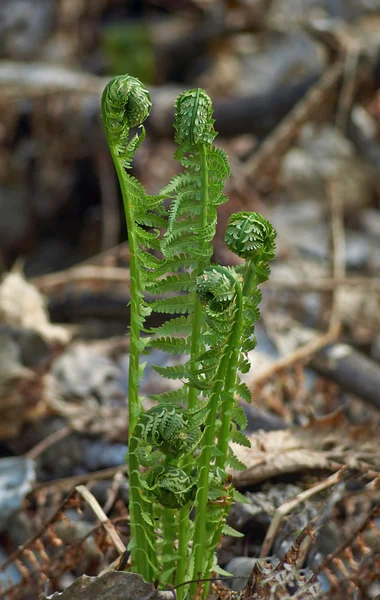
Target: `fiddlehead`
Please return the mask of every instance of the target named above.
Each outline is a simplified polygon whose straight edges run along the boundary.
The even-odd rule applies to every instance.
[[[251,260],[258,257],[262,260],[268,261],[275,259],[275,244],[276,232],[272,226],[261,214],[253,212],[240,212],[232,215],[229,219],[225,235],[225,241],[230,250],[242,258]]]
[[[209,398],[209,410],[201,445],[199,481],[196,502],[195,531],[194,538],[194,564],[193,579],[203,576],[208,565],[208,558],[215,550],[213,533],[206,523],[210,522],[214,526],[219,517],[224,519],[224,511],[220,513],[210,509],[208,505],[210,490],[211,459],[215,456],[214,445],[217,415],[221,407],[220,402],[226,377],[231,372],[236,376],[236,347],[239,347],[242,316],[242,281],[234,269],[220,266],[212,266],[205,270],[197,279],[197,291],[204,308],[211,327],[209,333],[210,350],[205,352],[216,358],[216,372],[214,376]],[[226,495],[221,478],[222,469],[216,469],[220,482],[217,488],[217,497],[223,499]],[[196,594],[196,585],[192,583],[191,590],[192,597]],[[220,453],[218,448],[217,459]]]
[[[139,355],[144,347],[144,341],[141,337],[141,329],[150,310],[144,301],[143,295],[145,278],[161,262],[148,252],[159,247],[159,230],[149,231],[153,227],[160,227],[164,221],[161,197],[149,197],[140,183],[128,173],[134,154],[146,135],[142,124],[149,114],[151,106],[149,94],[140,81],[125,74],[115,78],[109,82],[102,95],[102,119],[108,143],[119,181],[122,194],[127,227],[130,254],[131,306],[129,382],[128,387],[129,421],[129,469],[131,501],[132,556],[133,565],[147,581],[153,581],[157,567],[157,560],[153,547],[154,530],[152,520],[148,513],[149,508],[140,495],[139,490],[139,468],[137,456],[134,451],[133,432],[141,411],[141,405],[138,394]],[[141,128],[141,134],[130,135],[130,129],[137,126]]]
[[[145,487],[156,501],[162,506],[167,508],[178,509],[189,503],[191,499],[194,501],[196,481],[183,470],[170,465],[158,465],[151,470],[145,480]]]
[[[210,145],[216,137],[216,133],[213,127],[214,124],[212,102],[208,95],[200,88],[183,92],[177,99],[175,105],[175,116],[174,127],[176,132],[175,141],[181,148],[192,147],[198,143]]]
[[[202,437],[201,425],[203,425],[207,416],[207,406],[203,404],[196,408],[191,410],[186,410],[172,404],[161,404],[150,409],[141,416],[136,427],[136,433],[137,445],[142,447],[151,446],[154,450],[158,450],[164,455],[169,458],[174,458],[178,459],[183,455],[193,451]]]
[[[130,163],[137,148],[141,143],[145,136],[145,131],[142,124],[149,115],[152,106],[149,93],[142,83],[137,79],[128,75],[122,75],[114,78],[106,87],[103,93],[102,100],[102,117],[108,140],[112,150],[120,160],[125,169],[130,168]],[[130,140],[130,129],[135,127],[142,127],[142,137],[136,135]]]
[[[230,216],[225,235],[225,241],[230,250],[246,261],[242,269],[244,280],[243,294],[244,298],[244,319],[242,353],[246,353],[254,348],[256,344],[253,325],[260,317],[259,305],[261,301],[261,292],[257,287],[269,278],[270,272],[269,262],[275,258],[275,247],[276,232],[272,226],[260,213],[240,212]]]

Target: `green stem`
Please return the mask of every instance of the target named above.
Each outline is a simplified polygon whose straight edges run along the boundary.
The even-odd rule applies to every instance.
[[[185,506],[180,509],[178,539],[178,552],[179,556],[176,573],[176,583],[177,585],[183,582],[185,577],[187,567],[188,555],[188,521],[189,507]],[[199,144],[201,175],[201,202],[200,227],[205,227],[207,223],[209,196],[208,170],[207,159],[207,146],[204,144]],[[190,360],[192,361],[199,355],[200,351],[199,343],[200,341],[202,318],[202,307],[200,302],[196,295],[195,296],[191,339]],[[192,409],[195,407],[199,391],[194,387],[190,387],[188,395],[188,408]],[[199,275],[208,264],[208,261],[197,260],[196,275]],[[181,600],[185,592],[184,586],[178,589],[178,600]]]
[[[201,463],[198,484],[197,504],[195,524],[195,529],[193,545],[194,565],[193,580],[202,577],[202,567],[205,550],[205,537],[207,518],[208,486],[212,448],[214,444],[215,425],[217,414],[218,402],[223,386],[223,375],[227,367],[229,358],[228,350],[223,356],[220,362],[216,378],[216,382],[210,398],[210,411],[205,426],[204,434],[202,442],[202,450],[200,458]],[[197,587],[197,583],[192,583],[191,588],[192,598],[196,596]]]
[[[134,225],[133,210],[129,203],[126,173],[113,149],[113,145],[107,127],[105,129],[108,143],[118,178],[121,190],[128,233],[128,238],[130,257],[130,293],[131,297],[130,310],[130,354],[128,392],[129,421],[128,434],[129,453],[128,455],[130,486],[130,517],[132,537],[135,541],[135,545],[131,552],[134,567],[147,582],[153,581],[154,577],[152,568],[147,557],[153,558],[146,536],[146,525],[142,515],[144,503],[140,495],[138,471],[139,465],[133,446],[133,432],[141,412],[141,405],[138,394],[138,384],[136,384],[139,370],[139,348],[140,338],[139,313],[141,286],[136,257],[136,245],[134,237]]]
[[[173,569],[173,571],[160,582],[163,584],[173,585],[174,576],[175,560],[173,558],[166,560],[166,556],[173,556],[175,552],[174,543],[176,536],[176,515],[177,511],[169,508],[163,508],[162,522],[163,536],[164,542],[162,548],[162,556],[163,570],[166,571]]]
[[[221,454],[216,459],[216,466],[224,469],[227,458],[228,449],[232,416],[233,392],[236,381],[237,368],[240,348],[243,319],[243,294],[240,286],[238,283],[235,287],[236,291],[236,312],[234,318],[234,322],[230,338],[229,337],[230,359],[225,374],[224,386],[225,395],[221,405],[221,411],[220,416],[221,424],[218,435],[218,443],[217,447]]]
[[[255,265],[255,259],[252,259],[247,262],[246,269],[244,276],[243,295],[243,297],[248,295],[254,283],[255,271],[254,269]]]
[[[177,565],[175,580],[175,585],[178,585],[184,582],[188,565],[188,548],[189,526],[189,514],[190,506],[188,504],[180,508],[178,520],[178,551],[179,557]],[[185,595],[187,589],[186,586],[181,586],[177,591],[177,600],[182,600]]]
[[[229,372],[231,355],[230,350],[236,342],[240,340],[241,318],[239,307],[242,299],[240,286],[236,284],[237,300],[237,313],[234,318],[234,323],[230,335],[226,344],[226,349],[219,365],[214,386],[210,398],[210,411],[205,426],[200,459],[201,464],[200,469],[197,499],[197,505],[195,522],[194,545],[194,569],[192,578],[195,580],[202,576],[202,570],[203,560],[205,556],[208,492],[208,487],[212,449],[214,445],[215,426],[219,401],[223,389],[225,372]],[[191,584],[191,598],[196,598],[197,588],[197,582]],[[234,372],[236,375],[236,368]]]
[[[207,148],[205,144],[199,144],[199,149],[201,161],[201,204],[200,225],[201,229],[207,225],[208,207],[209,198],[208,179]],[[195,295],[195,303],[193,315],[193,319],[191,339],[190,360],[194,360],[200,351],[199,344],[199,340],[201,331],[202,313],[202,308],[199,299]],[[191,409],[195,407],[198,394],[198,390],[196,388],[190,387],[188,397],[188,408]],[[208,264],[209,261],[197,260],[196,275],[199,275]]]
[[[140,495],[140,489],[139,466],[136,453],[138,442],[137,437],[133,437],[130,442],[128,455],[130,500],[129,505],[130,517],[131,537],[134,542],[131,552],[134,570],[140,574],[146,582],[153,582],[158,571],[158,560],[154,550],[154,534],[153,527],[146,522],[143,517],[143,511],[148,512],[148,505],[142,499]]]

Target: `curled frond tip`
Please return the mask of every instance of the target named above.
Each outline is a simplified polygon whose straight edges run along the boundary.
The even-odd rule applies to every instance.
[[[261,214],[254,212],[239,212],[230,216],[225,235],[225,241],[230,250],[242,258],[249,259],[259,257],[263,260],[269,261],[275,259],[275,245],[276,231],[269,222]]]
[[[179,145],[188,144],[192,145],[200,143],[205,144],[211,144],[216,135],[213,125],[214,124],[212,103],[210,98],[203,89],[198,88],[181,93],[178,97],[175,104],[175,118],[174,125],[176,132],[175,140]]]
[[[136,127],[142,124],[149,115],[152,105],[149,92],[138,78],[127,75],[122,75],[114,78],[108,83],[104,90],[102,98],[102,106],[103,118],[105,117],[110,127],[116,128],[122,124],[126,124],[128,128]]]
[[[232,305],[236,292],[235,286],[237,281],[237,273],[231,268],[213,265],[203,270],[196,280],[196,289],[199,300],[210,311],[216,313],[224,311]]]

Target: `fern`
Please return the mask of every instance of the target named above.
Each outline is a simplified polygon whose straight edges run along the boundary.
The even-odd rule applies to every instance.
[[[131,300],[130,349],[129,383],[128,387],[129,407],[129,444],[131,449],[131,441],[141,410],[138,392],[139,355],[142,349],[141,332],[148,312],[143,297],[143,276],[145,270],[154,269],[157,265],[142,247],[149,248],[156,246],[156,233],[149,239],[143,237],[142,226],[150,226],[151,222],[144,217],[156,218],[162,214],[161,199],[148,196],[140,183],[128,173],[135,152],[145,138],[145,131],[142,124],[150,113],[151,105],[149,93],[138,79],[126,75],[114,78],[106,87],[102,96],[102,117],[108,143],[121,188],[129,240],[130,256]],[[138,464],[136,455],[130,450],[129,462],[130,472],[131,500],[130,504],[133,547],[132,552],[133,562],[146,580],[151,580],[158,568],[154,548],[154,534],[145,503],[139,498],[139,485]],[[140,134],[130,135],[130,130],[134,127],[140,127]],[[138,213],[138,225],[134,215]],[[152,262],[145,262],[145,256]]]
[[[202,89],[194,89],[179,95],[175,107],[175,138],[178,148],[175,154],[183,169],[157,196],[148,195],[141,184],[129,172],[134,155],[146,136],[143,124],[151,108],[149,93],[138,80],[127,75],[114,78],[105,88],[102,99],[102,118],[122,192],[130,248],[131,304],[129,394],[129,462],[132,564],[135,571],[141,573],[146,581],[158,581],[159,586],[178,585],[189,579],[195,582],[178,588],[177,599],[207,597],[208,585],[196,582],[200,578],[207,578],[212,569],[217,570],[215,551],[223,532],[236,535],[225,523],[235,493],[225,467],[244,468],[229,445],[230,441],[248,447],[249,443],[243,432],[247,424],[246,415],[236,399],[251,401],[250,391],[239,377],[251,368],[246,355],[255,345],[254,324],[258,319],[261,294],[258,286],[270,276],[268,262],[274,258],[275,231],[264,218],[256,213],[238,213],[230,218],[226,234],[227,246],[246,261],[236,269],[211,264],[212,243],[215,233],[218,206],[227,200],[222,190],[231,172],[225,152],[213,145],[215,134],[211,100]],[[179,389],[151,396],[158,404],[144,414],[138,394],[138,379],[143,369],[138,356],[148,348],[183,357],[182,364],[152,366],[161,377],[181,382]],[[160,326],[148,328],[145,320],[152,313],[168,315]],[[129,134],[133,127],[139,127],[137,134]]]

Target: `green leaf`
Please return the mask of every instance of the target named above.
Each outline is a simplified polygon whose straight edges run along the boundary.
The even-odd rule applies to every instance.
[[[244,534],[236,530],[227,524],[225,523],[223,527],[223,534],[226,535],[233,537],[239,538],[243,538],[244,536]]]
[[[246,429],[248,424],[247,417],[244,410],[242,406],[235,406],[233,409],[232,415],[232,419],[241,430],[245,430]]]
[[[151,293],[158,294],[163,294],[175,292],[188,291],[193,291],[195,288],[195,278],[193,274],[186,271],[187,272],[180,273],[176,275],[169,275],[164,279],[153,282],[146,285],[146,289]]]
[[[228,457],[228,463],[231,467],[232,468],[239,471],[243,471],[246,470],[247,466],[241,461],[237,458],[235,454],[232,450],[233,449],[229,448]]]
[[[149,398],[158,402],[163,403],[169,403],[178,404],[182,402],[186,402],[188,397],[188,388],[185,386],[183,386],[177,390],[173,390],[168,392],[164,392],[160,394],[149,395]]]
[[[153,526],[153,523],[151,518],[149,514],[142,510],[141,513],[142,516],[144,520],[148,525]]]
[[[187,378],[187,369],[186,365],[182,365],[166,366],[167,367],[157,365],[153,365],[153,369],[158,373],[164,377],[170,379],[180,379]]]
[[[128,544],[127,549],[129,552],[137,546],[137,543],[136,538],[131,538]]]
[[[239,360],[238,368],[239,367],[240,372],[244,374],[249,372],[250,368],[251,368],[251,364],[249,360],[243,357]]]
[[[236,502],[244,504],[250,504],[250,501],[245,496],[235,489],[233,491],[233,498],[234,502]]]
[[[149,305],[153,311],[160,313],[167,313],[171,314],[176,313],[183,313],[192,312],[194,307],[194,302],[191,298],[190,300],[188,295],[181,296],[177,296],[161,299],[159,299]]]
[[[230,437],[231,442],[236,443],[242,446],[249,448],[251,448],[251,442],[241,431],[237,430],[231,433],[231,439]]]
[[[251,392],[248,387],[245,383],[241,382],[237,387],[236,392],[240,398],[241,398],[245,401],[250,404],[252,401],[252,396]]]
[[[220,575],[224,577],[233,577],[233,575],[219,566],[220,565],[213,565],[212,570],[215,574]]]
[[[161,338],[150,339],[150,347],[152,347],[174,355],[183,354],[190,354],[190,347],[189,342],[186,338],[178,337],[159,337]]]
[[[186,316],[181,316],[171,319],[167,320],[164,324],[159,327],[151,328],[151,332],[162,336],[163,335],[183,334],[187,335],[191,334],[192,330],[192,324],[193,318],[191,314]]]

